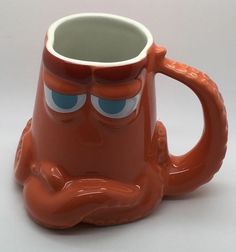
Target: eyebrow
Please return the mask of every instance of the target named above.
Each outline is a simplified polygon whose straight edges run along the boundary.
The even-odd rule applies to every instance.
[[[87,84],[83,84],[66,80],[56,75],[45,68],[43,70],[43,82],[51,89],[59,93],[62,93],[70,95],[81,94],[89,92],[91,94],[101,98],[110,99],[125,99],[133,97],[141,91],[142,87],[142,74],[139,78],[123,82],[115,83],[111,81],[109,83],[105,83],[93,82],[92,85]]]
[[[93,84],[90,91],[91,94],[102,98],[113,99],[120,99],[129,98],[133,97],[139,93],[142,87],[142,83],[141,79],[135,79],[127,82],[117,83],[108,83],[104,84],[98,83],[93,83]]]
[[[56,75],[44,68],[43,71],[43,82],[51,89],[56,91],[56,92],[68,94],[68,95],[79,94],[87,92],[87,90],[88,88],[86,84],[81,84],[77,82],[76,83],[71,81],[66,80]]]

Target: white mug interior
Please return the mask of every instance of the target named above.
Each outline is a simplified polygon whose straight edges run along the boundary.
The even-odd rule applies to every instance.
[[[60,19],[51,25],[48,31],[48,38],[46,46],[49,52],[62,59],[76,64],[103,66],[117,66],[129,64],[137,62],[146,57],[148,50],[153,43],[153,39],[151,34],[147,28],[138,22],[128,18],[109,14],[95,13],[86,13],[71,15]]]

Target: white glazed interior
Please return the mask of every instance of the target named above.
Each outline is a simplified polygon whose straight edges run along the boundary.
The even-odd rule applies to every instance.
[[[153,43],[153,39],[151,34],[145,26],[133,20],[127,18],[114,15],[98,13],[85,13],[72,15],[62,18],[51,25],[48,31],[48,40],[46,46],[49,52],[57,57],[69,62],[77,64],[110,67],[131,64],[139,61],[146,57],[147,51]]]

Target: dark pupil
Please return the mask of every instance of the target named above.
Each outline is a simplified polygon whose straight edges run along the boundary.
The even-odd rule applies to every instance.
[[[76,96],[78,95],[66,95],[58,93],[54,91],[52,91],[52,98],[55,104],[59,107],[63,109],[68,109],[72,108],[76,105],[78,97]]]
[[[125,106],[126,102],[126,100],[108,100],[100,98],[99,99],[99,105],[101,109],[105,112],[109,114],[115,114],[121,112]]]

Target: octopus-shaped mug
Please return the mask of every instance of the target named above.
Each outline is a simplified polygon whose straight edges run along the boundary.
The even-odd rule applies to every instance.
[[[81,222],[99,225],[110,225],[130,222],[148,215],[164,196],[176,196],[190,192],[210,180],[220,167],[226,151],[227,133],[227,119],[222,97],[213,81],[205,74],[196,69],[166,58],[166,50],[154,43],[151,33],[142,24],[124,17],[106,14],[88,13],[68,16],[57,21],[50,26],[46,38],[36,100],[32,119],[28,122],[22,134],[17,150],[15,161],[15,175],[17,182],[23,186],[24,198],[27,210],[35,221],[49,228],[69,228]],[[190,88],[198,97],[202,105],[204,117],[204,129],[201,139],[191,151],[181,156],[174,156],[168,153],[166,131],[164,125],[156,119],[156,107],[154,78],[156,73],[161,73],[177,80]]]

